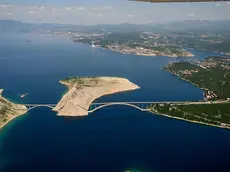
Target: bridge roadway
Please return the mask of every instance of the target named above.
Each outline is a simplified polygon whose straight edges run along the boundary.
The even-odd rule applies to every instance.
[[[89,113],[93,113],[93,112],[105,107],[116,105],[129,106],[140,110],[141,111],[150,111],[149,105],[154,104],[164,103],[171,104],[171,103],[175,104],[186,103],[184,102],[163,102],[157,101],[159,102],[148,101],[150,102],[110,102],[92,103],[89,108],[90,109],[86,109]],[[27,112],[35,108],[42,107],[47,107],[52,109],[57,105],[55,104],[24,104],[28,109],[28,111]]]

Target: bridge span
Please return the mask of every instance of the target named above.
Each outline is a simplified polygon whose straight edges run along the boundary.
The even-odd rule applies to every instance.
[[[171,103],[184,103],[182,102],[102,102],[100,103],[92,103],[89,108],[88,110],[87,108],[88,113],[92,113],[100,109],[107,107],[116,105],[127,106],[135,108],[141,111],[150,111],[150,106],[153,104],[166,103],[170,104]],[[27,112],[35,108],[41,107],[45,107],[53,109],[56,105],[57,104],[23,104],[28,108]]]
[[[24,104],[24,106],[26,106],[28,108],[27,111],[28,112],[33,109],[41,107],[45,107],[53,109],[56,105],[57,104]]]
[[[100,109],[111,106],[119,105],[123,106],[127,106],[135,108],[141,111],[150,111],[150,105],[154,103],[152,102],[105,102],[103,103],[92,103],[89,108],[88,111],[90,113],[92,113]]]

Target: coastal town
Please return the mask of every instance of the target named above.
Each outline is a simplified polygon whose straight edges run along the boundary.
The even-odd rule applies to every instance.
[[[132,48],[125,45],[113,44],[111,45],[106,46],[109,48],[107,49],[109,49],[116,52],[120,52],[126,54],[133,54],[147,56],[155,56],[158,54],[156,54],[157,52],[153,50],[142,48],[144,47],[138,47]]]
[[[127,33],[126,35],[127,39],[124,39],[122,33],[102,32],[94,32],[80,31],[76,31],[72,29],[68,29],[68,31],[61,31],[39,30],[36,32],[51,35],[69,35],[74,42],[87,44],[94,48],[99,47],[126,54],[132,54],[146,56],[156,56],[179,57],[192,57],[195,55],[190,52],[182,48],[177,46],[175,41],[170,41],[166,36],[152,32],[135,32],[130,35]]]
[[[156,50],[149,48],[137,47],[133,47],[133,48],[129,46],[125,45],[120,45],[116,43],[115,44],[109,45],[108,44],[107,48],[113,51],[122,53],[127,54],[132,54],[146,56],[159,56],[176,57],[182,56],[185,57],[191,57],[195,56],[191,53],[185,50],[181,50],[180,54],[178,53],[173,53],[173,52],[169,50],[170,51],[164,51]]]

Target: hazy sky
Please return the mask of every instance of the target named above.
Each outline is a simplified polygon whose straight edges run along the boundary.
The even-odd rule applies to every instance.
[[[200,19],[217,20],[230,19],[230,2],[192,3],[159,3],[155,4],[142,2],[137,2],[121,0],[0,0],[0,19],[13,19],[21,21],[37,23],[44,23],[48,22],[57,23],[82,24],[103,24],[132,23],[136,23],[140,24],[147,23],[154,23],[171,21],[182,20],[189,20]]]

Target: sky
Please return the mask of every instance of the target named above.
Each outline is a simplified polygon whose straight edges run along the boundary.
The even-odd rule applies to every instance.
[[[0,0],[0,19],[11,19],[25,22],[36,23],[52,23],[71,24],[84,25],[107,24],[116,24],[125,23],[138,24],[159,23],[172,21],[191,20],[225,20],[230,19],[230,2],[214,2],[174,3],[151,3],[120,0]]]

